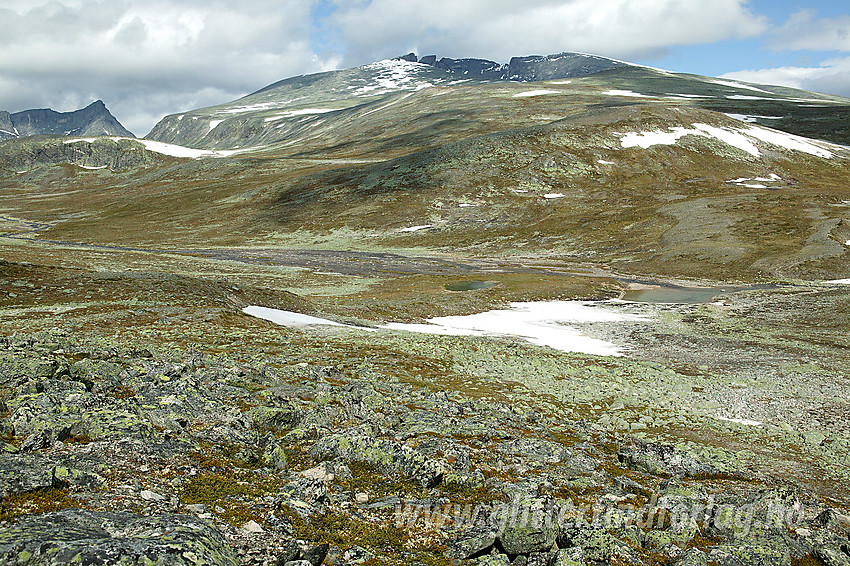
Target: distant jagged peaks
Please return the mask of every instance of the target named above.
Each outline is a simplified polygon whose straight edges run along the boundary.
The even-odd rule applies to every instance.
[[[0,111],[0,140],[39,135],[107,136],[136,137],[125,128],[109,111],[102,100],[96,100],[84,108],[70,112],[63,113],[48,109],[37,109],[27,110],[11,114],[5,111]]]
[[[506,64],[484,59],[470,58],[454,59],[445,57],[437,59],[436,55],[428,55],[418,59],[414,52],[395,58],[399,60],[422,63],[455,74],[490,80],[529,82],[585,76],[628,65],[627,63],[599,56],[570,52],[558,54],[542,56],[536,55],[511,58],[510,62]]]

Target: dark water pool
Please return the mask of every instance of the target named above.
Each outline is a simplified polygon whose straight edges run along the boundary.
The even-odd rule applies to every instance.
[[[484,281],[467,281],[465,282],[461,282],[445,285],[445,289],[451,291],[467,291],[484,289],[492,287],[497,284],[496,282]]]

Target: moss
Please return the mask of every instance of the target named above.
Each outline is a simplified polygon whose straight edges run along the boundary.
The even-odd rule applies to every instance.
[[[80,507],[79,502],[69,499],[69,490],[54,488],[45,488],[7,497],[0,502],[0,521],[12,521],[22,515],[43,513],[75,507]]]
[[[417,483],[399,478],[380,471],[374,464],[360,461],[353,461],[348,463],[353,478],[340,482],[346,489],[366,492],[375,497],[399,496],[422,497],[427,496],[427,490]]]
[[[190,478],[189,482],[180,490],[178,496],[183,504],[203,504],[233,526],[240,526],[251,519],[262,524],[263,512],[252,508],[257,499],[276,493],[282,486],[282,481],[273,477],[260,476],[249,474],[241,476],[222,473],[202,473]]]

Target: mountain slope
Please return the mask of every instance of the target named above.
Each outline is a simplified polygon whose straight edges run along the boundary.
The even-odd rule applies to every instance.
[[[417,60],[414,54],[355,68],[284,79],[234,102],[164,117],[148,135],[149,139],[204,149],[229,149],[272,145],[307,135],[318,126],[327,127],[352,115],[363,115],[385,104],[394,104],[398,98],[429,88],[442,95],[452,90],[476,87],[486,90],[533,81],[550,81],[540,87],[570,95],[574,105],[596,105],[601,97],[587,98],[590,93],[619,97],[620,103],[636,103],[645,98],[669,99],[671,105],[697,107],[718,111],[797,134],[821,138],[840,143],[850,143],[850,131],[846,125],[850,116],[850,100],[780,87],[753,85],[698,76],[672,73],[585,54],[564,53],[547,56],[514,57],[507,65],[481,59],[452,59],[429,56]],[[824,114],[840,119],[825,119]]]
[[[136,137],[123,127],[120,123],[109,111],[101,100],[97,100],[85,108],[70,112],[62,113],[49,109],[39,109],[27,110],[11,114],[7,112],[0,112],[0,140],[39,135],[119,136],[126,137]]]

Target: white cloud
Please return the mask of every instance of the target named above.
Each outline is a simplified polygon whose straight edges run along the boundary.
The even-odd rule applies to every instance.
[[[671,46],[705,43],[731,38],[754,37],[766,29],[766,19],[752,14],[744,0],[639,0],[572,0],[568,1],[538,0],[472,0],[461,2],[454,0],[433,0],[429,2],[398,2],[394,0],[373,0],[367,3],[341,0],[333,17],[348,48],[346,61],[354,62],[416,50],[419,54],[434,53],[439,55],[483,57],[506,61],[510,56],[528,54],[546,54],[564,51],[582,51],[628,59],[662,52]]]
[[[231,5],[197,0],[66,0],[46,2],[4,2],[0,14],[0,97],[6,110],[15,111],[36,107],[50,107],[62,111],[74,110],[100,97],[126,127],[142,136],[165,114],[234,99],[287,76],[323,70],[337,62],[315,56],[310,45],[310,0],[245,0]]]
[[[788,66],[776,68],[747,70],[726,73],[721,77],[764,84],[771,84],[803,89],[811,91],[827,93],[850,97],[850,56],[823,61],[818,67],[802,67]]]
[[[803,10],[793,14],[786,23],[772,32],[769,44],[774,50],[803,50],[826,51],[850,51],[850,15],[817,19],[815,10]]]

